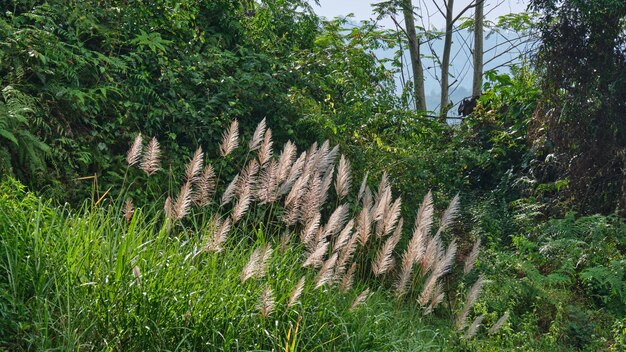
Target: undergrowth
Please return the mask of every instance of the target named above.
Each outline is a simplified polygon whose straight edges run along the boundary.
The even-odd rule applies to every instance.
[[[2,184],[1,219],[2,270],[8,278],[2,282],[2,346],[12,349],[165,350],[340,350],[421,349],[439,348],[446,340],[433,325],[450,332],[453,324],[440,324],[454,318],[467,339],[477,333],[481,316],[471,326],[467,320],[484,284],[483,276],[477,277],[465,300],[446,299],[447,295],[460,296],[464,274],[471,273],[480,248],[478,241],[458,267],[456,239],[444,245],[444,232],[453,222],[460,202],[455,197],[441,219],[436,233],[432,233],[434,209],[430,193],[425,198],[412,231],[407,237],[400,214],[401,200],[394,197],[385,174],[374,193],[364,178],[356,197],[351,195],[350,163],[327,143],[312,146],[298,157],[294,145],[288,142],[278,157],[273,156],[271,133],[262,120],[250,141],[242,169],[228,183],[220,180],[222,169],[214,170],[199,148],[187,165],[180,190],[137,209],[130,198],[113,199],[95,189],[93,198],[78,209],[55,207],[29,193],[15,180]],[[160,170],[160,146],[154,138],[145,147],[139,134],[126,155],[129,168],[138,166],[148,177]],[[225,133],[220,148],[225,160],[240,144],[236,120]],[[127,176],[120,187],[128,190],[138,182]]]

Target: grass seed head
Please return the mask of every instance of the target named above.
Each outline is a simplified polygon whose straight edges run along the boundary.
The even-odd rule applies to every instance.
[[[220,152],[223,157],[227,156],[238,147],[239,139],[238,122],[236,119],[231,122],[229,129],[224,133],[222,137],[222,141],[220,145]]]
[[[140,167],[148,176],[152,175],[160,169],[160,147],[158,141],[153,137],[148,144],[146,148],[146,152],[144,153],[142,161]]]
[[[126,159],[129,166],[131,166],[135,165],[140,161],[143,146],[142,145],[142,136],[140,132],[135,138],[133,143],[127,153],[127,157]]]

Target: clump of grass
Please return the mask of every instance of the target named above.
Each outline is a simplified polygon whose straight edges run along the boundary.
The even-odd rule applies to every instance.
[[[443,213],[436,232],[431,234],[435,211],[431,192],[426,195],[418,212],[411,236],[405,249],[396,248],[402,241],[404,219],[401,218],[401,197],[395,198],[387,175],[383,173],[375,193],[369,188],[366,175],[358,189],[357,204],[339,203],[350,193],[352,176],[349,162],[342,154],[335,168],[339,151],[326,141],[319,146],[315,143],[297,157],[297,150],[290,141],[285,144],[280,154],[274,153],[271,130],[262,119],[247,145],[249,158],[243,162],[244,167],[228,182],[217,207],[210,208],[213,218],[226,217],[233,226],[253,228],[263,223],[265,239],[278,238],[278,233],[284,233],[282,247],[291,240],[291,233],[297,233],[305,252],[301,260],[303,267],[319,270],[314,281],[316,287],[338,284],[345,292],[356,277],[362,282],[386,289],[385,282],[394,282],[393,287],[398,298],[419,305],[425,315],[433,312],[449,293],[443,290],[443,281],[453,270],[456,264],[457,245],[455,238],[445,246],[442,235],[454,223],[460,207],[459,196],[455,196]],[[199,147],[190,159],[179,195],[171,206],[171,221],[181,223],[197,194],[208,195],[206,188],[213,189],[215,174],[211,166],[207,165],[211,187],[201,187],[192,181],[202,173],[203,155]],[[223,136],[220,148],[222,156],[230,155],[240,146],[238,124],[235,119]],[[464,263],[460,263],[465,274],[471,271],[478,255],[480,242],[476,243]],[[240,276],[243,282],[254,276],[254,260],[260,259],[260,253],[253,252],[248,266]],[[459,315],[468,315],[470,305],[466,304]],[[328,199],[336,200],[334,209]],[[334,180],[334,194],[330,187]],[[212,204],[206,200],[203,205]]]
[[[241,169],[231,180],[221,180],[200,147],[195,151],[180,179],[179,191],[151,209],[134,208],[131,201],[98,207],[88,206],[75,212],[63,212],[47,227],[21,222],[23,242],[18,246],[3,236],[1,244],[8,254],[3,267],[11,274],[30,271],[34,259],[43,270],[32,275],[46,284],[37,284],[35,310],[59,320],[39,319],[40,326],[26,333],[39,349],[55,346],[147,350],[176,346],[180,349],[277,349],[284,345],[283,335],[293,344],[292,327],[298,324],[298,346],[304,350],[323,349],[383,349],[398,342],[393,337],[373,326],[379,315],[366,312],[380,305],[394,311],[394,301],[369,298],[395,293],[403,305],[429,315],[445,298],[442,280],[456,265],[456,241],[443,245],[442,234],[453,222],[460,204],[456,196],[444,213],[437,232],[431,235],[434,213],[431,193],[424,198],[407,247],[399,248],[404,236],[400,197],[395,198],[386,173],[373,193],[365,177],[361,184],[355,205],[348,203],[352,177],[349,163],[339,151],[325,142],[299,154],[291,141],[285,144],[280,154],[273,152],[271,131],[262,120],[248,144],[240,144],[237,120],[232,122],[220,145],[221,156],[227,157],[243,145],[250,149]],[[139,134],[126,156],[129,167],[137,166],[149,176],[160,170],[160,148],[154,137],[144,150]],[[368,324],[372,333],[379,334],[381,341],[370,342],[355,331]],[[13,219],[1,218],[5,226],[12,226]],[[471,307],[475,299],[463,309],[462,316]],[[14,280],[14,286],[29,284]],[[224,187],[221,195],[214,190]]]

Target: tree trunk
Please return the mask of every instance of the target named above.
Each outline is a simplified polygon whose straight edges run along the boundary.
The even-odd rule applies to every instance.
[[[483,24],[484,0],[478,0],[475,10],[474,46],[473,59],[473,75],[472,96],[480,96],[482,92],[483,76],[483,42],[484,28]]]
[[[444,50],[441,65],[441,90],[440,113],[440,120],[445,123],[447,112],[450,108],[449,103],[449,70],[451,49],[453,29],[453,8],[454,0],[449,0],[445,3],[446,9],[446,30],[445,35]]]
[[[420,52],[420,43],[417,37],[413,14],[413,6],[411,0],[403,0],[402,4],[409,47],[410,57],[413,74],[414,93],[416,109],[419,111],[427,111],[425,96],[424,79],[423,65],[422,67]]]

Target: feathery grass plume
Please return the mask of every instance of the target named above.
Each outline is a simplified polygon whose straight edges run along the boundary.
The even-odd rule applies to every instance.
[[[359,189],[357,198],[357,202],[361,201],[361,200],[364,195],[365,190],[367,185],[367,181],[369,173],[369,171],[366,171],[366,173],[364,176]]]
[[[302,276],[299,281],[291,292],[288,304],[288,308],[290,308],[298,302],[301,295],[303,291],[305,282],[305,278],[306,277]]]
[[[147,146],[141,162],[140,167],[147,175],[152,175],[161,168],[159,166],[160,162],[160,147],[158,141],[153,137],[150,141]]]
[[[289,193],[294,183],[301,177],[303,173],[303,169],[306,157],[306,153],[304,151],[297,160],[292,164],[288,175],[281,185],[279,189],[279,195],[283,195]]]
[[[235,193],[240,176],[237,174],[230,183],[227,187],[222,196],[221,201],[221,205],[223,206],[227,204],[232,200]]]
[[[314,250],[319,242],[323,240],[326,240],[324,236],[324,228],[322,227],[320,227],[316,233],[312,243],[316,245],[312,247],[307,245],[306,249],[307,249],[308,252],[310,252]]]
[[[260,144],[263,139],[265,133],[266,127],[266,118],[263,118],[259,123],[256,128],[252,138],[249,142],[248,146],[250,151],[253,151],[259,148]]]
[[[164,206],[164,212],[167,219],[172,219],[174,214],[173,215],[172,201],[170,196],[168,196],[165,201]]]
[[[309,175],[304,174],[296,181],[291,190],[285,199],[284,205],[286,210],[283,219],[288,225],[292,225],[296,223],[299,219],[300,212],[299,211],[301,204],[300,200],[306,190],[305,187],[309,179]]]
[[[321,266],[323,262],[323,258],[327,251],[329,246],[328,242],[324,240],[318,242],[315,249],[307,258],[301,267],[306,267],[310,266],[314,268]]]
[[[457,319],[457,330],[462,331],[465,327],[467,318],[471,309],[476,302],[480,294],[485,281],[482,273],[480,276],[471,288],[468,293],[463,309],[460,313]]]
[[[481,315],[477,317],[476,318],[467,330],[464,336],[465,339],[469,339],[475,336],[484,318],[484,315]]]
[[[331,257],[324,262],[315,280],[316,284],[315,283],[315,288],[319,288],[327,283],[333,279],[334,268],[338,258],[338,254],[334,252]]]
[[[305,167],[305,168],[310,169],[310,168],[314,169],[316,168],[316,164],[319,160],[319,155],[318,144],[319,143],[315,142],[314,143],[310,145],[306,152]],[[312,170],[307,170],[310,171]]]
[[[335,161],[338,154],[338,147],[336,146],[331,150],[327,139],[322,145],[318,151],[316,155],[316,159],[313,165],[312,170],[316,171],[324,176],[329,173],[334,173],[335,165]]]
[[[351,177],[351,172],[350,163],[343,154],[341,154],[339,164],[338,163],[337,175],[335,183],[335,187],[336,193],[340,199],[346,196],[350,190],[352,175]]]
[[[233,207],[231,215],[233,222],[234,223],[238,222],[245,214],[248,210],[251,202],[251,193],[249,187],[245,187],[244,189],[237,199],[237,201]]]
[[[389,233],[393,231],[400,217],[401,213],[401,199],[402,198],[398,197],[391,206],[386,209],[384,213],[384,218],[381,223],[381,230],[378,237],[386,237]]]
[[[457,250],[457,245],[455,239],[453,239],[447,248],[445,252],[442,257],[438,259],[437,265],[439,270],[442,276],[450,272],[454,263],[455,258]]]
[[[293,225],[299,221],[300,217],[300,208],[302,204],[300,201],[306,190],[305,187],[309,179],[309,175],[303,174],[295,183],[291,189],[291,190],[285,199],[284,205],[285,211],[283,215],[283,221],[289,226]]]
[[[278,177],[279,183],[285,180],[289,174],[291,167],[294,162],[296,154],[296,147],[291,141],[287,141],[284,146],[279,158],[278,165]]]
[[[234,119],[231,124],[228,130],[224,133],[222,137],[222,141],[220,147],[220,154],[224,157],[228,155],[235,149],[238,147],[239,137],[239,133],[238,128],[239,128],[237,119]]]
[[[272,146],[273,146],[272,135],[272,131],[268,128],[265,134],[263,143],[261,145],[258,155],[259,164],[262,166],[266,164],[272,157],[273,153]]]
[[[320,226],[321,216],[322,215],[318,212],[311,217],[313,218],[308,219],[306,222],[300,237],[302,242],[308,247],[315,238],[315,235]]]
[[[244,282],[253,277],[257,272],[264,253],[265,253],[265,249],[262,247],[258,247],[251,254],[249,259],[240,276],[240,281]]]
[[[321,175],[325,172],[327,165],[322,166],[321,163],[325,160],[327,160],[330,145],[328,140],[325,140],[314,155],[314,159],[310,160],[312,161],[311,166],[313,166],[312,171],[318,171]]]
[[[202,148],[198,147],[195,152],[192,158],[186,168],[186,172],[185,177],[186,181],[191,181],[192,183],[196,179],[200,172],[202,168],[203,162],[203,157]]]
[[[233,210],[231,216],[235,223],[239,221],[247,211],[252,199],[252,189],[254,186],[255,181],[254,176],[258,171],[259,167],[256,160],[252,159],[244,169],[237,181],[236,190],[237,201],[233,207]]]
[[[371,224],[370,213],[367,208],[363,208],[359,214],[357,224],[357,232],[359,241],[364,247],[369,238],[371,230]]]
[[[474,267],[480,251],[481,240],[479,237],[476,242],[475,242],[471,251],[467,257],[464,264],[464,273],[466,274],[470,272]]]
[[[366,300],[369,294],[370,290],[369,288],[366,288],[363,292],[356,297],[352,304],[350,308],[350,311],[353,311]]]
[[[351,236],[351,237],[346,246],[341,251],[337,264],[335,272],[337,277],[341,277],[345,271],[347,264],[351,259],[356,249],[358,240],[358,236],[355,234]]]
[[[384,171],[381,177],[381,178],[376,195],[375,199],[375,203],[380,203],[383,195],[384,195],[386,190],[390,188],[389,182],[388,175],[386,171]]]
[[[402,261],[401,268],[398,280],[395,285],[396,298],[400,298],[406,294],[409,281],[411,277],[412,269],[412,262],[410,259],[411,255],[409,250],[407,249],[403,256]]]
[[[263,318],[267,318],[270,315],[274,308],[275,304],[274,296],[273,292],[270,287],[266,285],[263,292],[260,297],[257,305],[257,309],[261,314]]]
[[[429,270],[433,268],[433,267],[437,262],[438,258],[442,256],[443,254],[440,235],[437,235],[429,240],[425,250],[424,254],[420,263],[421,264],[422,272],[425,273]]]
[[[321,180],[318,173],[314,173],[310,178],[301,200],[302,204],[301,209],[301,215],[300,217],[304,223],[306,223],[319,212],[320,208],[319,197],[321,189]]]
[[[423,255],[426,245],[425,246],[426,234],[419,225],[420,221],[419,216],[425,214],[421,211],[424,206],[424,202],[418,213],[412,237],[405,252],[402,257],[401,269],[399,278],[396,284],[396,295],[398,298],[402,296],[406,293],[408,283],[411,277],[413,266]]]
[[[317,141],[314,141],[309,147],[307,151],[307,156],[308,160],[306,161],[312,161],[309,159],[315,156],[315,155],[318,151],[318,145]]]
[[[433,270],[428,278],[425,283],[420,294],[418,301],[421,307],[425,307],[431,299],[434,292],[435,292],[437,284],[438,284],[438,280],[441,275],[437,270]]]
[[[348,222],[341,231],[334,243],[333,250],[333,252],[337,252],[344,248],[348,243],[351,237],[353,228],[354,228],[354,219],[350,219]]]
[[[266,245],[256,249],[252,253],[248,262],[244,268],[240,277],[241,281],[244,282],[248,279],[254,277],[260,278],[265,276],[273,250],[270,245]]]
[[[295,225],[298,221],[300,216],[300,202],[287,206],[283,207],[285,208],[283,214],[282,220],[286,225],[291,226]]]
[[[369,187],[370,186],[366,186],[364,196],[362,200],[362,205],[363,209],[367,209],[369,213],[372,209],[373,205],[373,198],[372,193]]]
[[[260,204],[265,204],[273,202],[277,199],[278,187],[278,165],[275,160],[271,160],[267,167],[262,170],[260,174],[260,178],[258,186],[256,190],[256,197],[260,202]]]
[[[263,277],[266,275],[271,258],[273,251],[271,245],[267,244],[265,247],[261,257],[261,259],[257,268],[256,272],[256,276],[259,278]]]
[[[460,202],[458,193],[451,201],[442,216],[439,228],[437,232],[437,236],[447,229],[456,218],[459,212],[459,208]]]
[[[186,216],[189,210],[191,203],[192,191],[191,184],[188,180],[181,188],[180,192],[173,206],[173,220],[179,220]]]
[[[372,269],[375,276],[379,276],[386,272],[391,268],[393,261],[393,251],[398,243],[401,235],[401,231],[396,231],[393,236],[389,237],[385,242],[377,254],[375,261],[373,262]]]
[[[132,199],[128,198],[126,200],[123,212],[125,220],[127,224],[130,223],[134,213],[134,209],[132,201]]]
[[[334,168],[335,161],[339,153],[339,147],[336,145],[335,147],[326,153],[323,154],[319,162],[318,167],[318,171],[323,174],[327,174],[333,170]]]
[[[406,253],[409,256],[403,257],[403,268],[407,266],[411,266],[415,263],[422,260],[422,259],[426,250],[427,239],[427,235],[433,222],[433,200],[431,192],[429,191],[424,198],[415,218],[415,224],[413,228],[413,234]]]
[[[134,276],[138,287],[141,287],[141,274],[140,269],[139,267],[135,265],[132,269],[133,275]]]
[[[316,167],[318,166],[322,151],[317,148],[317,142],[314,142],[308,149],[306,152],[306,157],[304,161],[302,173],[305,174],[312,174],[319,169]]]
[[[127,153],[127,157],[126,159],[129,166],[132,166],[137,164],[138,163],[141,156],[142,148],[143,147],[142,142],[142,136],[140,132],[135,138],[133,143]]]
[[[399,221],[398,221],[393,234],[392,236],[398,236],[399,239],[401,237],[404,224],[404,218],[400,217]]]
[[[377,199],[375,205],[371,211],[371,215],[372,221],[379,222],[384,219],[385,212],[389,207],[391,203],[392,196],[390,186],[382,190],[382,194],[377,194]]]
[[[428,191],[425,196],[415,218],[415,226],[413,229],[413,237],[417,231],[425,235],[429,233],[431,228],[433,224],[433,216],[434,212],[433,201],[433,195],[431,191]]]
[[[351,267],[343,277],[341,281],[340,287],[340,291],[344,293],[345,293],[352,288],[354,281],[354,276],[356,271],[357,265],[356,263],[352,263]]]
[[[204,251],[211,251],[219,253],[223,250],[222,245],[226,240],[231,227],[231,222],[229,218],[222,222],[219,218],[213,218],[216,220],[212,220],[212,222],[210,230],[212,234],[209,241],[205,246]]]
[[[251,159],[241,172],[237,182],[236,188],[235,192],[237,196],[241,196],[243,193],[247,192],[251,194],[252,188],[254,188],[256,184],[256,180],[255,177],[259,170],[259,165],[256,159]]]
[[[445,293],[443,291],[443,286],[440,281],[436,281],[436,284],[434,288],[431,293],[426,293],[422,292],[422,293],[418,299],[419,304],[423,303],[423,297],[427,295],[431,295],[430,302],[427,307],[421,306],[424,308],[422,314],[425,316],[431,313],[436,307],[438,305],[442,302],[445,297]]]
[[[509,311],[506,311],[498,320],[489,330],[488,332],[491,336],[492,335],[496,333],[501,329],[508,319],[510,314],[509,315]]]
[[[209,164],[204,167],[204,169],[202,173],[195,181],[193,185],[196,191],[193,196],[193,200],[194,204],[201,206],[205,206],[209,204],[212,195],[215,189],[215,173],[212,165]]]
[[[338,206],[329,218],[327,223],[324,228],[324,237],[330,237],[334,235],[341,229],[342,229],[347,220],[349,208],[346,204],[343,204]]]
[[[332,182],[333,176],[333,172],[327,172],[324,176],[322,180],[321,189],[319,194],[319,198],[318,202],[321,206],[322,205],[326,202],[329,189]]]

